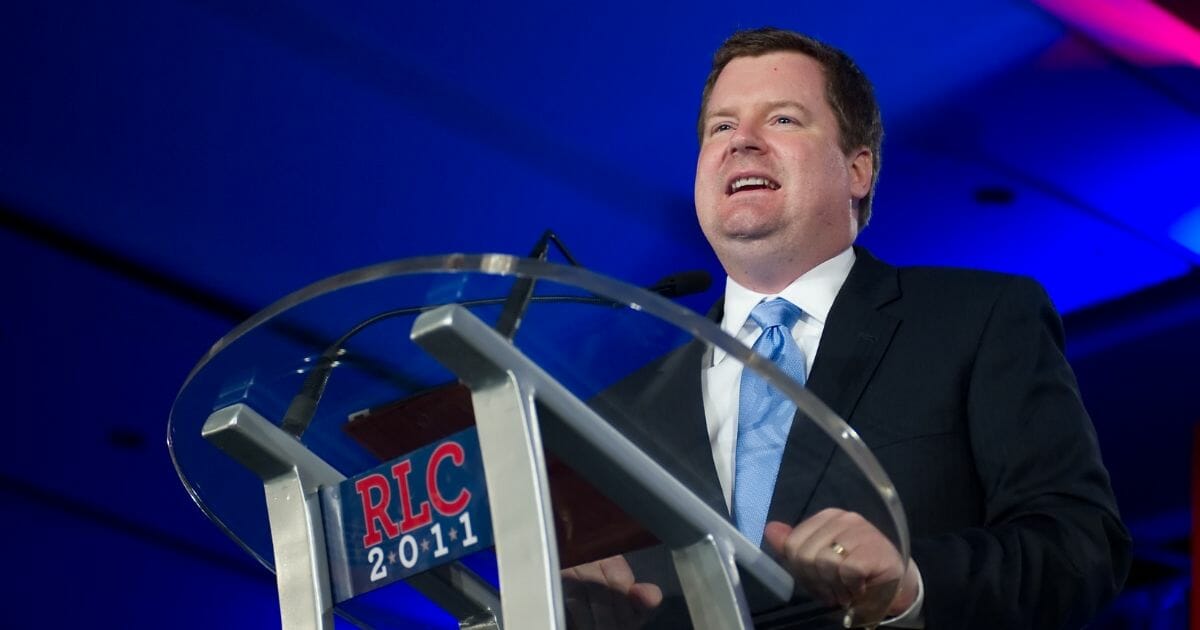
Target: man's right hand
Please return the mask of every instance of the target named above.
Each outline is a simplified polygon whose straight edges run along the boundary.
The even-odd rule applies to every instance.
[[[563,590],[569,627],[575,630],[621,630],[636,628],[646,621],[650,613],[663,601],[662,591],[657,585],[637,582],[629,565],[623,556],[614,556],[609,558],[563,570]]]

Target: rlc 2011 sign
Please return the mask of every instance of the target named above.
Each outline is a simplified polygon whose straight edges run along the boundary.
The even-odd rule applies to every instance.
[[[324,500],[337,502],[337,511],[341,516],[340,535],[327,542],[340,548],[329,557],[338,602],[457,559],[461,556],[492,546],[493,535],[476,430],[472,427],[344,481]]]

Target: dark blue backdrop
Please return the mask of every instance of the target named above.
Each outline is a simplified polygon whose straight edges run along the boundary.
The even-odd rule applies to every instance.
[[[891,263],[960,265],[1031,274],[1043,282],[1068,320],[1069,348],[1098,427],[1122,508],[1138,539],[1138,560],[1128,597],[1107,617],[1111,625],[1181,618],[1191,431],[1198,416],[1192,365],[1200,340],[1200,158],[1200,71],[1186,61],[1130,53],[1129,35],[1167,22],[1128,20],[1104,27],[1065,3],[1024,1],[805,3],[355,3],[208,0],[43,2],[7,7],[0,18],[0,256],[5,265],[0,344],[8,432],[0,444],[0,489],[18,625],[156,627],[259,627],[277,624],[272,579],[205,521],[176,480],[162,441],[171,400],[188,371],[211,343],[245,316],[289,292],[332,273],[388,259],[453,251],[525,253],[544,228],[554,228],[585,266],[640,285],[685,268],[718,269],[694,223],[691,201],[696,106],[711,52],[733,28],[771,24],[805,31],[847,49],[876,80],[888,131],[875,217],[861,240]],[[1179,45],[1200,57],[1200,36],[1183,3],[1164,1],[1156,14],[1182,29]],[[1158,8],[1146,0],[1091,2],[1140,15]],[[717,290],[690,303],[702,309]]]

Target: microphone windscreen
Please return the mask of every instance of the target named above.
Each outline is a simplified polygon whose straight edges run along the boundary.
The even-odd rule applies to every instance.
[[[692,270],[677,273],[667,276],[651,286],[650,290],[667,297],[681,297],[706,291],[712,284],[712,276],[705,270]]]

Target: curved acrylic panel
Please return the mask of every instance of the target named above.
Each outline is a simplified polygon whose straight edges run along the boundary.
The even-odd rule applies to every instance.
[[[348,477],[471,424],[470,398],[451,373],[409,339],[413,321],[421,313],[443,304],[461,304],[487,324],[498,322],[516,282],[536,279],[531,301],[513,338],[513,345],[713,508],[727,515],[726,501],[714,465],[701,397],[701,372],[712,365],[714,352],[741,363],[791,398],[799,409],[789,439],[790,457],[781,469],[772,517],[792,523],[827,506],[860,513],[891,540],[903,560],[908,558],[907,526],[893,485],[856,433],[810,392],[708,320],[660,296],[581,269],[501,255],[451,255],[385,263],[332,277],[280,300],[220,339],[190,374],[175,403],[169,424],[169,448],[184,486],[210,518],[269,568],[274,563],[260,480],[201,437],[200,428],[213,411],[241,402],[280,424],[317,365],[327,365],[327,382],[301,443]],[[565,566],[655,542],[640,524],[629,519],[571,471],[571,456],[555,458],[555,452],[572,453],[564,437],[547,436],[560,553]],[[400,586],[341,604],[339,608],[367,625],[384,626],[403,618],[404,600],[416,597]],[[662,567],[664,555],[650,549],[633,554],[635,567]],[[492,573],[486,553],[465,561],[485,575]],[[876,621],[879,611],[860,611],[860,621]],[[892,592],[885,587],[877,597],[890,602]],[[755,610],[765,615],[798,614]],[[670,601],[660,614],[672,614]]]

